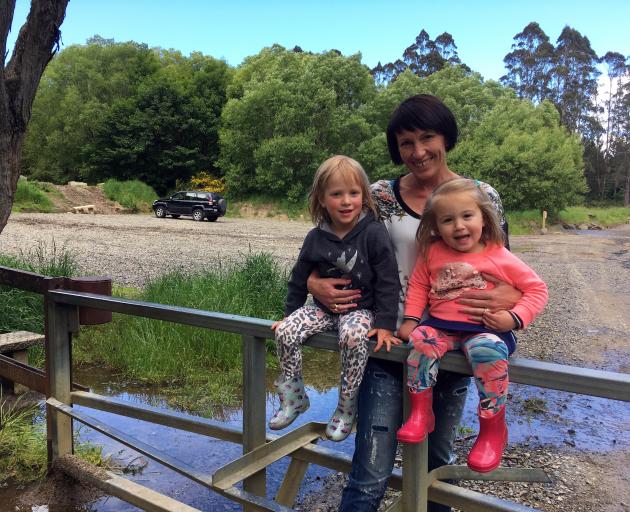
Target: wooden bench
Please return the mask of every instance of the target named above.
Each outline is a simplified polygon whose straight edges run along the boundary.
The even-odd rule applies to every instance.
[[[45,335],[26,331],[17,331],[3,334],[0,334],[0,354],[10,357],[21,363],[27,363],[27,354],[28,348],[37,345],[43,345],[45,340]],[[3,394],[13,393],[20,394],[26,392],[27,388],[19,384],[15,384],[11,381],[0,378],[0,386]]]

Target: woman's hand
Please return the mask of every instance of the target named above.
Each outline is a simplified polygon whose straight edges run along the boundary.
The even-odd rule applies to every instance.
[[[402,343],[402,341],[393,335],[392,331],[385,329],[376,328],[369,331],[368,333],[368,337],[377,336],[377,344],[373,352],[378,352],[385,343],[386,346],[386,351],[390,353],[391,345],[398,345]]]
[[[356,307],[357,305],[354,301],[358,300],[361,296],[360,290],[356,290],[338,289],[337,286],[346,286],[351,284],[351,280],[338,278],[321,278],[316,271],[313,271],[307,280],[307,289],[319,302],[335,313],[342,313],[347,311]]]
[[[512,309],[522,296],[521,292],[507,283],[496,278],[488,274],[484,273],[482,275],[485,280],[495,284],[494,288],[487,290],[477,290],[471,289],[465,290],[456,302],[466,307],[459,308],[460,312],[467,315],[469,320],[478,323],[483,323],[483,318],[484,314],[487,310],[491,311],[508,310]]]
[[[505,310],[495,312],[487,311],[483,314],[483,324],[487,327],[497,332],[506,332],[516,328],[517,326],[515,320],[509,312]]]
[[[418,326],[418,321],[408,319],[403,321],[399,328],[397,332],[399,338],[406,341],[408,340],[411,333]]]

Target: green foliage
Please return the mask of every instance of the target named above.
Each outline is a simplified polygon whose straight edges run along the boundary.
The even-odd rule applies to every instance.
[[[140,179],[162,192],[174,185],[176,179],[187,179],[201,168],[214,172],[214,162],[218,156],[218,129],[230,71],[226,63],[197,53],[185,58],[179,52],[150,49],[145,45],[132,42],[119,43],[96,36],[85,45],[73,45],[60,52],[49,65],[42,79],[34,105],[22,161],[23,173],[35,178],[61,183],[74,179],[98,182],[112,177],[122,180]]]
[[[117,202],[124,207],[136,212],[146,212],[151,210],[151,205],[157,196],[156,192],[148,185],[138,180],[132,180],[123,182],[113,179],[109,179],[103,185],[103,191],[108,199]]]
[[[232,197],[241,197],[260,192],[297,201],[301,200],[310,186],[314,172],[322,160],[333,154],[340,153],[356,157],[358,145],[372,134],[372,128],[358,112],[360,106],[373,98],[376,90],[368,69],[360,63],[360,56],[344,57],[335,52],[320,54],[294,53],[276,45],[244,61],[236,71],[228,92],[229,99],[223,111],[223,124],[220,134],[221,154],[220,165],[225,171],[228,190]]]
[[[12,211],[17,212],[35,212],[48,213],[53,211],[54,207],[45,190],[39,183],[25,180],[19,179],[12,207]]]
[[[208,387],[220,374],[221,382],[229,382],[232,390],[240,381],[241,341],[238,335],[136,317],[115,315],[112,323],[83,329],[74,346],[75,362],[97,363],[120,369],[126,376],[142,381],[160,383],[181,383],[193,388],[195,383]],[[187,271],[174,271],[151,282],[140,294],[140,300],[269,319],[281,319],[286,291],[287,276],[269,255],[249,255],[244,261],[217,270],[192,274]]]
[[[491,184],[500,192],[505,209],[546,209],[552,216],[568,205],[575,204],[587,189],[582,172],[582,149],[578,137],[567,133],[560,125],[557,112],[548,101],[534,107],[530,102],[511,98],[503,98],[497,102],[493,110],[487,113],[473,133],[454,150],[449,157],[451,168],[465,175],[481,179]]]
[[[230,217],[245,217],[253,212],[259,216],[274,217],[285,216],[291,219],[309,221],[310,215],[306,201],[294,202],[284,198],[276,198],[261,194],[250,196],[244,201],[232,201],[226,215]]]
[[[630,219],[630,207],[598,207],[572,206],[561,211],[558,216],[560,221],[572,224],[587,224],[591,223],[599,225],[603,227],[609,227],[622,224],[627,224]]]
[[[0,395],[0,483],[12,478],[18,484],[25,484],[43,478],[47,468],[47,452],[45,424],[39,417],[41,413],[37,404],[26,406],[18,400],[9,405]]]

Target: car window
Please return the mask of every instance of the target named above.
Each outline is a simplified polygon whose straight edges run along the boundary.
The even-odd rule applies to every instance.
[[[172,199],[175,199],[180,200],[185,198],[185,193],[183,192],[178,192],[172,196]]]
[[[187,194],[186,192],[186,199],[189,200],[197,200],[197,196],[196,194],[192,192],[188,192]]]

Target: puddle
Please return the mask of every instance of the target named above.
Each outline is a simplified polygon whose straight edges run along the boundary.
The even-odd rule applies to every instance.
[[[529,386],[512,384],[508,412],[511,444],[538,445],[550,445],[566,449],[604,453],[619,447],[630,447],[630,403],[590,397]],[[241,446],[218,440],[104,412],[77,407],[84,412],[151,445],[159,447],[171,455],[208,474],[241,455]],[[148,464],[141,472],[123,476],[141,484],[179,499],[192,506],[204,510],[240,510],[240,506],[146,458]],[[295,427],[310,421],[326,421],[335,408],[337,400],[337,372],[335,364],[321,364],[316,373],[318,378],[311,382],[306,378],[311,404],[310,409],[296,420]],[[91,387],[95,393],[111,395],[132,402],[166,408],[166,402],[159,396],[121,384],[107,382],[107,376],[91,371],[75,374],[75,380]],[[81,440],[103,446],[103,454],[111,454],[123,463],[129,463],[141,455],[86,427],[81,427],[79,435]],[[116,498],[108,497],[67,512],[115,512],[139,510]],[[290,461],[285,458],[270,466],[267,473],[267,484],[269,496],[275,495]],[[302,495],[319,490],[321,478],[331,474],[329,470],[316,466],[310,466],[300,491]],[[478,427],[476,413],[478,400],[476,390],[471,385],[462,425],[477,433]],[[26,512],[15,506],[15,490],[0,488],[0,512]],[[227,425],[242,428],[242,410],[224,409],[217,414]],[[354,434],[342,443],[320,442],[321,446],[351,455],[354,447]],[[269,389],[267,395],[267,420],[277,405],[277,396]],[[547,411],[542,413],[528,413],[526,405],[534,402]]]

